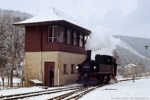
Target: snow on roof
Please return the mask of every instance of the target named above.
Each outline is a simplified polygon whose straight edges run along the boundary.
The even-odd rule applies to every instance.
[[[126,64],[125,68],[130,67],[135,67],[136,65],[132,63],[131,63],[127,65]]]
[[[66,14],[65,13],[60,11],[55,8],[50,7],[50,8],[47,9],[47,7],[44,11],[38,12],[40,13],[36,15],[31,18],[24,21],[15,23],[14,25],[22,25],[27,24],[38,23],[42,22],[55,21],[60,21],[65,20],[66,21],[74,24],[84,28],[86,29],[86,28],[70,16]]]

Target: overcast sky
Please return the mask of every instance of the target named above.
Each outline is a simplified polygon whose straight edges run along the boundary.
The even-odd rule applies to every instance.
[[[115,48],[117,44],[120,44],[119,40],[113,38],[112,35],[116,34],[133,36],[140,37],[145,37],[150,39],[150,0],[0,0],[0,7],[1,9],[5,9],[16,10],[29,13],[33,15],[36,15],[44,9],[49,7],[53,7],[64,12],[80,22],[86,26],[88,26],[92,31],[91,37],[93,37],[88,40],[86,47],[88,49],[97,50],[101,50],[99,54],[111,54],[113,49]]]
[[[18,11],[26,12],[30,13],[34,15],[42,8],[46,6],[53,7],[62,11],[90,27],[91,29],[95,27],[100,26],[104,27],[110,30],[115,34],[120,34],[136,36],[140,36],[150,38],[150,0],[0,0],[0,8],[3,9],[20,10]]]

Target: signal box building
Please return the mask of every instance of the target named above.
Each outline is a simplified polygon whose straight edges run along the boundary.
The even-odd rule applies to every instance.
[[[35,16],[30,19],[20,22],[13,24],[17,26],[25,27],[25,86],[31,86],[31,81],[34,80],[41,80],[43,85],[48,86],[52,85],[53,86],[68,85],[66,84],[74,83],[77,79],[77,71],[75,67],[78,64],[82,62],[85,58],[85,45],[87,36],[92,32],[81,25],[80,25],[63,13],[53,8],[51,8],[47,13],[43,13],[39,15]],[[54,78],[51,83],[50,81],[50,69],[51,67],[54,73]]]

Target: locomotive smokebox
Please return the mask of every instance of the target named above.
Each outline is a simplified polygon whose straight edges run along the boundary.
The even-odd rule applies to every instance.
[[[89,61],[91,61],[91,50],[87,50],[86,53],[86,59],[87,63]]]

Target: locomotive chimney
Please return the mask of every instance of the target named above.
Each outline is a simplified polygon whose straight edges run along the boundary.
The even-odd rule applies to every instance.
[[[91,61],[91,50],[87,50],[86,53],[86,61]]]

